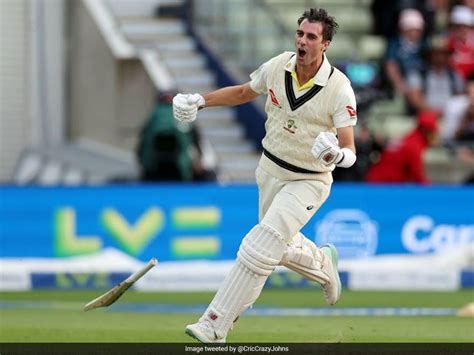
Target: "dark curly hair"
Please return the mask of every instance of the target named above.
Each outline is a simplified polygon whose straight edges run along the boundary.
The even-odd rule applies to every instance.
[[[298,20],[298,27],[306,18],[310,23],[321,22],[323,29],[323,39],[331,41],[333,37],[336,33],[339,26],[335,21],[334,17],[330,16],[325,9],[319,8],[318,9],[314,8],[310,8],[309,10],[306,10]]]

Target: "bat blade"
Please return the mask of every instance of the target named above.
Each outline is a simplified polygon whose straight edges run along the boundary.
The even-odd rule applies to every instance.
[[[97,308],[109,306],[115,302],[137,281],[157,264],[158,262],[156,258],[153,258],[141,269],[131,275],[126,279],[105,293],[89,302],[84,306],[83,311],[89,311]]]

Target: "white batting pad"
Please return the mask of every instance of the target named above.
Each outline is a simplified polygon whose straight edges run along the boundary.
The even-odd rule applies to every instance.
[[[329,281],[329,277],[322,270],[322,263],[324,256],[319,248],[310,240],[300,233],[297,233],[293,238],[285,250],[283,257],[280,264],[292,270],[313,281],[315,281],[323,285]]]
[[[283,255],[286,245],[285,241],[281,237],[274,229],[265,225],[258,224],[246,235],[241,244],[235,264],[229,273],[206,311],[201,318],[200,321],[208,320],[212,325],[218,338],[224,338],[231,327],[236,318],[255,302],[261,292],[265,282],[271,273],[279,263]]]

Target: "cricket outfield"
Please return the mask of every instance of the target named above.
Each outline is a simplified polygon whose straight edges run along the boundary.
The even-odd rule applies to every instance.
[[[298,343],[400,343],[470,343],[474,341],[474,317],[456,317],[457,310],[474,299],[474,292],[470,289],[454,292],[392,292],[344,291],[340,302],[334,307],[325,306],[321,291],[313,289],[265,289],[254,307],[238,321],[234,330],[228,334],[227,342]],[[101,291],[37,291],[33,292],[0,292],[0,342],[28,343],[33,342],[71,342],[188,343],[195,341],[184,334],[185,325],[196,321],[212,297],[213,293],[149,293],[129,291],[116,303],[107,308],[86,312],[82,310],[85,303],[99,295]]]

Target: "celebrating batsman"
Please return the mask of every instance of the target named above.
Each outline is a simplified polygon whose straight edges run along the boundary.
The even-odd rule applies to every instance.
[[[186,333],[204,343],[224,342],[235,320],[256,301],[268,277],[277,265],[282,265],[322,285],[326,302],[332,306],[340,298],[341,286],[338,270],[338,255],[335,246],[328,244],[319,248],[299,232],[329,196],[332,180],[332,171],[337,167],[349,168],[356,160],[353,127],[357,121],[355,96],[347,77],[328,62],[325,52],[330,45],[338,26],[334,19],[323,9],[309,9],[299,18],[295,39],[296,52],[285,52],[269,60],[250,75],[251,80],[245,84],[223,88],[204,95],[196,94],[178,94],[172,99],[175,119],[189,122],[195,120],[199,109],[214,106],[228,106],[244,104],[263,94],[268,94],[265,109],[267,115],[266,134],[263,140],[263,153],[256,172],[256,178],[259,190],[259,221],[242,240],[235,263],[207,309],[197,323],[186,326]]]

